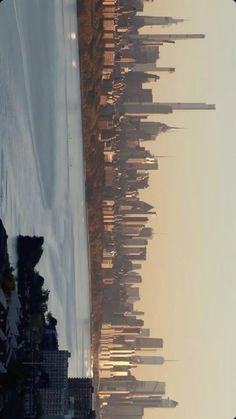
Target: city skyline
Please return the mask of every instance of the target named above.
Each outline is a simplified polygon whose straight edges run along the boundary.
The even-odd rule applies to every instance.
[[[45,0],[43,8],[40,0],[7,0],[1,3],[0,23],[0,64],[2,99],[0,109],[1,125],[1,247],[0,275],[1,337],[1,413],[5,417],[43,418],[160,419],[233,419],[236,414],[235,352],[236,298],[236,190],[234,184],[236,176],[235,108],[236,86],[235,24],[236,14],[235,2],[179,0]]]
[[[204,43],[209,49],[209,43],[203,34],[205,30],[202,24],[197,27],[191,26],[188,19],[177,26],[179,33],[175,37],[165,35],[155,36],[151,34],[149,38],[145,35],[140,39],[147,44],[142,47],[147,48],[147,53],[142,51],[139,57],[140,63],[136,65],[131,54],[132,48],[124,54],[118,58],[120,65],[136,72],[136,76],[130,77],[129,92],[126,97],[124,106],[119,104],[119,98],[115,109],[119,109],[132,117],[145,116],[149,114],[151,108],[156,113],[161,110],[163,114],[155,116],[148,119],[164,124],[159,127],[159,133],[165,132],[165,136],[161,135],[155,141],[151,132],[151,138],[152,142],[145,145],[151,150],[149,158],[154,162],[154,156],[169,155],[174,155],[174,159],[170,162],[166,159],[165,163],[159,161],[155,168],[159,171],[152,170],[149,177],[151,186],[150,189],[141,189],[140,194],[140,198],[145,202],[147,202],[157,210],[157,217],[150,218],[150,224],[156,233],[166,233],[165,229],[167,224],[167,238],[159,239],[167,243],[170,238],[170,229],[174,221],[174,234],[176,234],[176,230],[185,237],[188,231],[184,232],[185,227],[181,222],[188,221],[189,215],[184,205],[184,201],[189,196],[181,194],[181,202],[179,199],[177,211],[175,211],[175,206],[169,205],[165,218],[165,224],[160,223],[161,231],[158,225],[160,214],[163,218],[163,210],[155,196],[163,198],[162,194],[169,197],[170,191],[165,187],[172,182],[172,187],[171,191],[172,201],[178,199],[177,192],[182,184],[175,190],[174,183],[175,175],[178,182],[183,170],[187,168],[191,170],[190,162],[181,158],[182,168],[178,166],[180,157],[183,152],[183,140],[188,141],[186,130],[194,127],[195,132],[190,141],[197,140],[196,133],[201,131],[201,127],[211,127],[212,121],[216,121],[214,113],[202,113],[198,116],[194,113],[185,112],[185,108],[190,108],[189,103],[215,103],[216,96],[213,90],[207,88],[203,82],[204,88],[198,90],[198,84],[201,84],[201,74],[195,81],[194,74],[199,74],[198,67],[202,62],[199,57],[206,59],[206,46],[204,49]],[[188,329],[184,328],[188,319],[195,318],[197,322],[201,323],[202,319],[197,310],[191,313],[189,317],[184,307],[185,301],[180,299],[182,305],[174,306],[175,312],[175,316],[171,316],[171,303],[169,307],[165,304],[170,294],[173,301],[178,298],[181,294],[186,295],[186,274],[184,273],[185,280],[183,290],[174,283],[175,279],[175,270],[172,268],[176,265],[184,272],[189,263],[193,263],[193,258],[185,263],[183,255],[185,251],[191,252],[191,247],[187,248],[187,244],[180,241],[178,249],[178,237],[175,237],[171,258],[168,260],[166,255],[160,263],[157,251],[157,236],[153,242],[149,242],[147,253],[147,262],[143,259],[144,268],[141,269],[143,280],[140,285],[140,294],[141,300],[136,300],[135,305],[138,311],[145,311],[144,318],[146,327],[151,325],[152,335],[157,336],[165,336],[164,341],[168,343],[164,350],[171,352],[165,353],[166,358],[175,358],[179,359],[179,363],[154,367],[150,369],[147,365],[138,367],[135,371],[135,375],[141,378],[152,379],[154,372],[160,381],[167,382],[168,392],[180,404],[174,409],[169,411],[164,409],[162,413],[165,417],[184,417],[196,414],[199,418],[199,411],[193,409],[194,403],[197,403],[196,394],[201,394],[205,384],[205,389],[204,394],[207,394],[206,389],[207,384],[202,383],[205,371],[200,368],[206,361],[201,355],[198,359],[196,354],[197,364],[197,369],[192,366],[189,370],[186,369],[186,361],[189,355],[187,350],[189,341],[188,333],[195,325],[189,321]],[[141,93],[137,92],[134,80],[141,80],[141,75],[137,72],[146,71],[154,72],[157,67],[155,61],[158,57],[158,66],[165,70],[160,73],[156,72],[158,82],[153,83],[152,92],[150,90],[150,84],[145,86],[146,89]],[[174,14],[169,3],[169,12],[163,11],[155,2],[151,6],[150,13],[153,13],[153,6],[156,4],[158,14],[162,15],[186,17],[186,11],[184,15],[184,5],[183,9]],[[191,397],[184,397],[187,389],[190,391],[191,383],[195,382],[197,376],[201,384],[198,389],[191,393]],[[140,170],[145,160],[140,162],[141,155],[136,159],[128,157],[126,169],[131,169],[131,164],[137,164],[139,159],[140,165],[135,168]],[[177,112],[168,115],[171,107],[175,102],[181,110],[180,115],[176,116]],[[154,417],[158,417],[158,412],[154,410],[143,412],[145,418]],[[132,35],[126,38],[136,42],[135,48],[140,48],[140,43],[136,35]],[[192,296],[190,287],[188,291],[189,300],[186,300],[191,311],[191,303],[193,296],[198,295],[199,297],[199,292]],[[196,273],[189,281],[191,288],[194,279],[195,290],[198,284]],[[202,417],[207,411],[208,407],[204,401],[203,406],[200,406]],[[188,51],[188,57],[194,54],[193,61],[189,60],[186,61],[185,53]],[[159,30],[170,35],[170,27]],[[208,109],[205,105],[194,105],[194,109],[203,108]],[[156,272],[162,270],[162,278],[157,277]],[[191,368],[195,374],[201,370],[202,376],[191,374]],[[178,350],[173,353],[173,347],[175,351],[176,346],[184,350],[182,352]],[[169,272],[167,278],[165,263],[168,264]],[[171,126],[184,129],[168,130]],[[155,179],[159,178],[162,180],[161,187]],[[196,221],[192,220],[193,226],[190,226],[190,231],[194,231],[194,222]],[[140,223],[145,221],[145,217],[136,221]],[[165,284],[165,280],[171,283],[170,288]],[[202,339],[199,339],[196,346],[198,349]],[[194,348],[192,348],[192,361],[194,361]],[[196,205],[195,217],[198,216],[198,208]],[[157,55],[153,47],[159,47]],[[181,177],[181,181],[188,182],[186,178]],[[152,28],[152,33],[156,33],[157,28]],[[177,30],[175,26],[172,30],[175,35]],[[107,64],[111,57],[111,55],[107,55]],[[144,140],[148,138],[149,133],[146,132]],[[178,335],[178,330],[181,330],[181,339]],[[209,387],[209,395],[214,396]],[[158,317],[161,317],[162,322],[158,323]],[[186,33],[200,35],[181,35]],[[211,359],[215,366],[214,355]],[[146,53],[146,62],[142,61]],[[108,32],[110,27],[110,24],[106,26]],[[161,167],[167,169],[162,173]],[[182,38],[186,38],[186,42],[182,42]],[[191,183],[189,182],[187,187],[191,188]],[[164,88],[162,85],[162,79],[164,79]],[[214,110],[213,104],[209,109]],[[179,229],[180,223],[183,234]],[[168,174],[168,169],[172,166],[172,168]],[[176,255],[172,253],[177,249]],[[198,253],[196,253],[196,261],[198,258]],[[152,98],[155,105],[151,104]],[[112,109],[107,107],[107,112]],[[171,330],[168,323],[172,324]],[[192,381],[188,382],[191,375]],[[116,98],[119,97],[116,90]],[[216,109],[218,109],[218,103],[216,103]],[[192,200],[193,191],[190,194]],[[196,194],[194,191],[194,197],[196,200]],[[168,49],[172,52],[167,54]],[[180,59],[177,58],[181,52]],[[160,259],[163,253],[163,248],[161,253]],[[180,397],[174,395],[179,393]],[[108,177],[111,179],[111,172]],[[152,302],[152,309],[149,303]],[[186,313],[186,320],[183,314]],[[143,107],[142,102],[146,102]],[[145,170],[149,167],[145,165]],[[217,306],[213,306],[214,311]],[[177,317],[175,311],[178,310]],[[158,330],[163,332],[158,334]],[[183,342],[185,343],[185,347],[183,348]],[[137,412],[137,416],[142,414]],[[142,30],[144,33],[147,28]],[[180,102],[184,105],[179,106]],[[206,352],[210,351],[207,347]],[[146,65],[149,61],[150,65]],[[133,96],[135,100],[131,100]],[[210,278],[211,282],[214,278]],[[179,374],[175,373],[179,370]],[[198,170],[200,173],[200,166]],[[198,270],[200,273],[200,266]],[[165,181],[164,173],[166,177]]]
[[[156,234],[148,249],[148,262],[141,271],[145,281],[149,280],[150,288],[140,285],[141,302],[136,307],[145,310],[144,320],[154,334],[160,329],[166,345],[168,358],[177,358],[180,362],[149,368],[141,366],[136,373],[140,377],[148,379],[154,372],[163,380],[168,380],[169,393],[179,401],[177,408],[169,412],[162,411],[162,418],[183,418],[235,417],[234,353],[236,345],[233,333],[235,322],[235,229],[234,214],[236,199],[233,185],[235,177],[234,160],[235,152],[234,135],[236,130],[234,114],[236,60],[234,50],[235,28],[235,6],[233,2],[225,3],[218,1],[196,3],[182,0],[175,3],[168,1],[146,5],[145,14],[150,13],[185,18],[184,22],[167,29],[159,29],[164,33],[189,32],[207,34],[204,40],[172,44],[162,49],[158,66],[169,66],[177,68],[173,74],[163,73],[159,85],[153,85],[153,95],[158,101],[179,100],[211,101],[216,104],[216,111],[207,114],[185,113],[153,118],[170,126],[184,127],[178,131],[169,131],[147,145],[153,154],[170,154],[175,156],[170,160],[161,160],[158,173],[150,173],[150,189],[142,192],[141,196],[157,209],[157,217],[150,220]],[[159,414],[146,412],[145,418],[157,418]]]

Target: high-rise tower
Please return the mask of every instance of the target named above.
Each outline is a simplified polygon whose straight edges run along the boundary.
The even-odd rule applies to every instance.
[[[176,19],[171,17],[157,16],[136,16],[131,19],[132,26],[133,25],[139,28],[143,26],[161,26],[175,24],[179,23],[184,21],[184,19]]]
[[[202,39],[206,38],[204,34],[132,34],[128,36],[134,40],[138,39],[137,40],[145,42],[161,42],[166,40],[169,41],[183,40],[196,39]]]
[[[155,103],[123,103],[123,111],[130,115],[137,115],[162,113],[165,114],[171,113],[175,110],[215,110],[215,104],[197,103],[180,103],[164,102],[160,103],[159,101]]]
[[[160,338],[138,337],[135,339],[135,343],[136,349],[154,348],[162,348],[163,346],[163,339]]]
[[[132,72],[149,72],[147,71],[163,72],[171,73],[175,72],[175,68],[173,67],[158,67],[157,68],[156,63],[146,62],[148,63],[131,63],[127,66],[131,69]]]
[[[164,357],[160,356],[144,356],[134,355],[136,356],[132,356],[132,361],[136,364],[153,365],[155,364],[160,365],[164,364],[165,360]]]

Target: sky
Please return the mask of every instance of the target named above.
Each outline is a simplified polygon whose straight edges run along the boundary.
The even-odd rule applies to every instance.
[[[167,382],[167,395],[180,403],[176,409],[151,410],[145,412],[145,419],[155,418],[186,419],[233,418],[236,414],[236,212],[236,190],[235,186],[236,172],[236,125],[235,110],[236,88],[236,4],[231,0],[154,0],[145,10],[146,14],[189,19],[181,24],[157,30],[166,33],[206,33],[206,40],[179,41],[161,47],[159,66],[175,66],[177,71],[173,74],[162,74],[160,80],[153,86],[154,96],[157,101],[198,102],[216,103],[216,111],[177,112],[168,116],[157,115],[155,119],[183,129],[163,134],[154,142],[144,143],[153,154],[171,156],[159,160],[159,171],[150,173],[150,187],[142,193],[142,198],[156,207],[157,215],[150,220],[155,232],[153,240],[149,243],[147,260],[142,269],[143,283],[140,290],[141,302],[137,304],[137,308],[145,310],[144,324],[151,329],[152,337],[164,337],[164,348],[158,352],[168,359],[178,359],[176,363],[167,363],[163,366],[139,367],[136,377]]]

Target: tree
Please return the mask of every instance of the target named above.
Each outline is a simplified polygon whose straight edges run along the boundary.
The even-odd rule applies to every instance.
[[[10,294],[14,289],[15,291],[15,281],[12,273],[10,272],[8,272],[3,281],[2,286],[3,290],[6,294]]]
[[[46,318],[49,326],[53,328],[56,328],[57,324],[57,322],[56,318],[53,317],[51,313],[52,312],[48,312]]]

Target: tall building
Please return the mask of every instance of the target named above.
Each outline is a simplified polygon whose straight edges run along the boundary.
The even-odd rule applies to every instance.
[[[127,66],[130,68],[131,72],[131,73],[142,72],[147,72],[151,71],[160,72],[174,73],[175,72],[175,68],[173,67],[157,67],[155,62],[149,62],[141,63],[135,62],[133,63],[129,63],[131,64]]]
[[[146,395],[151,396],[159,394],[165,394],[166,386],[164,382],[154,381],[138,381],[138,380],[134,382],[134,385],[132,391],[131,391],[133,396],[136,397],[134,396],[140,397],[141,395],[145,396]]]
[[[93,390],[92,379],[88,378],[68,378],[68,390],[69,396],[74,398],[74,419],[84,419],[89,418],[92,412],[92,406]]]
[[[175,110],[215,110],[215,105],[211,104],[201,103],[194,103],[164,102],[160,103],[159,101],[155,103],[123,103],[122,110],[126,113],[130,115],[156,114],[161,113],[166,114],[171,113]]]
[[[135,339],[135,343],[136,349],[155,348],[162,348],[163,346],[163,339],[161,338],[156,338],[142,337],[138,337]]]
[[[154,140],[158,137],[157,136],[168,131],[175,128],[171,127],[166,124],[160,122],[148,121],[142,121],[139,126],[137,130],[137,134],[140,140],[145,141],[149,141]]]
[[[170,41],[182,40],[197,39],[204,39],[206,35],[202,34],[132,34],[128,36],[132,39],[137,39],[140,41],[147,42],[151,42]]]
[[[101,379],[100,391],[104,393],[113,394],[123,394],[127,397],[133,397],[137,396],[139,397],[159,395],[165,394],[165,383],[157,381],[144,381],[133,379],[135,380],[126,380],[122,378],[120,380],[119,378],[115,380],[107,379],[109,380]]]
[[[158,364],[156,365],[160,365],[164,364],[165,360],[164,357],[160,356],[143,356],[135,355],[133,356],[132,357],[132,361],[136,364],[153,365]]]
[[[68,371],[68,360],[70,356],[70,352],[61,350],[59,351],[42,351],[42,367],[49,376],[49,381],[50,387],[55,388],[60,388],[67,385]]]
[[[159,396],[151,396],[147,397],[143,397],[137,398],[134,400],[133,398],[133,404],[136,406],[140,406],[140,405],[145,408],[173,408],[177,406],[178,404],[177,402],[168,398],[167,399],[163,399]]]
[[[184,22],[184,19],[176,19],[171,17],[157,16],[139,16],[135,15],[131,20],[131,24],[136,27],[140,28],[143,26],[162,26],[180,23],[180,22]]]
[[[155,62],[147,63],[149,62],[144,63],[140,63],[134,62],[127,66],[130,70],[130,71],[128,74],[142,73],[148,71],[157,71],[157,67]]]
[[[144,6],[144,0],[119,0],[119,5],[125,7],[125,11],[127,7],[128,10],[132,10],[136,9],[138,11],[143,11]],[[150,0],[145,0],[145,1],[149,1]]]
[[[158,72],[162,72],[173,73],[175,72],[175,68],[173,67],[156,67],[156,71]]]
[[[126,405],[128,406],[109,406],[103,409],[102,417],[105,419],[109,418],[120,418],[124,419],[126,418],[131,419],[142,418],[144,413],[144,408],[141,406],[137,406],[129,405],[131,406]]]
[[[68,405],[68,393],[66,388],[65,387],[59,388],[52,388],[48,387],[50,388],[41,388],[40,391],[40,395],[42,403],[42,407],[45,417],[52,416],[62,415],[64,419],[64,413],[65,415]]]
[[[124,103],[121,107],[121,111],[122,111],[128,115],[139,115],[160,114],[169,114],[173,112],[173,111],[172,107],[164,104],[158,103],[159,104],[149,103]]]
[[[68,405],[68,360],[71,354],[67,351],[42,351],[42,367],[44,371],[48,374],[49,380],[49,387],[44,388],[40,389],[40,393],[42,401],[42,405],[43,411],[45,415],[62,415],[66,412]]]
[[[164,399],[160,396],[150,396],[138,397],[136,398],[131,396],[129,399],[123,398],[125,397],[113,395],[111,398],[110,405],[103,408],[102,417],[107,418],[116,418],[118,414],[118,416],[126,415],[123,417],[128,417],[133,415],[136,419],[136,414],[141,415],[144,413],[144,408],[174,408],[179,404],[175,401],[170,399]]]

